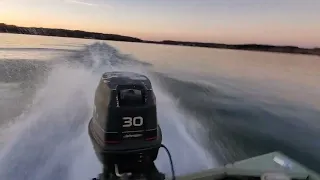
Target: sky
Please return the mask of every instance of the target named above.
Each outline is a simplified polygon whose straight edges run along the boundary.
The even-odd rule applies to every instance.
[[[255,43],[281,45],[294,45],[302,47],[320,47],[320,0],[0,0],[0,23],[4,23],[23,26],[74,29],[97,32],[118,34],[132,36],[147,40],[174,40],[225,43],[232,44]]]

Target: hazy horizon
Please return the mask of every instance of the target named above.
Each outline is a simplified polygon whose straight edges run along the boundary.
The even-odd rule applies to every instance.
[[[320,1],[310,0],[301,1],[297,0],[270,0],[266,1],[262,0],[231,0],[227,1],[223,0],[204,0],[200,1],[190,0],[164,0],[160,1],[142,0],[67,0],[0,0],[0,22],[19,26],[53,28],[58,28],[124,35],[136,37],[145,40],[167,40],[190,41],[235,44],[245,44],[249,43],[279,45],[292,45],[302,47],[320,47],[320,24],[317,22],[320,16]]]

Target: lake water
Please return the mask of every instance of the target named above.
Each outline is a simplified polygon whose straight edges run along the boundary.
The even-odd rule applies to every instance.
[[[320,173],[320,140],[320,86],[319,82],[320,72],[320,57],[314,56],[215,49],[191,47],[168,46],[148,44],[37,36],[6,34],[0,34],[0,179],[24,179],[28,180],[53,179],[88,179],[97,176],[101,169],[92,149],[86,130],[88,121],[91,116],[94,91],[103,72],[117,70],[138,72],[146,75],[151,79],[157,98],[158,116],[163,132],[163,142],[171,151],[177,174],[186,174],[219,166],[231,162],[273,151],[280,151]],[[161,150],[156,163],[161,172],[170,173],[168,159]]]

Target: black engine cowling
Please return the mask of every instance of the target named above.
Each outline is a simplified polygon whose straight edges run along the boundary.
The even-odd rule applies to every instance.
[[[156,99],[150,81],[146,76],[134,73],[124,72],[108,72],[103,74],[95,93],[94,104],[94,109],[93,116],[89,123],[88,131],[97,156],[103,165],[111,168],[116,164],[121,167],[124,172],[127,169],[142,168],[153,162],[157,157],[162,140],[161,130],[158,124],[156,109]]]

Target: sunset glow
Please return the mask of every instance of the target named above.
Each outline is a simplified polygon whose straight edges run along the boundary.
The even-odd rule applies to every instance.
[[[119,34],[138,37],[147,40],[167,40],[198,41],[239,44],[244,43],[257,43],[281,45],[293,45],[309,47],[320,46],[320,1],[312,0],[206,0],[112,0],[0,0],[0,23],[3,23],[24,26],[75,29],[98,32]]]

